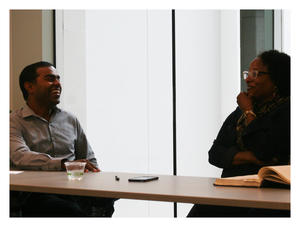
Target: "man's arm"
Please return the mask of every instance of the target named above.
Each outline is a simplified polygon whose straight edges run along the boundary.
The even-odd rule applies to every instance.
[[[22,128],[19,122],[11,116],[10,119],[10,158],[11,164],[13,168],[33,170],[61,170],[61,158],[52,158],[50,155],[33,151],[28,147],[26,143],[22,134]]]
[[[76,161],[83,161],[87,163],[85,168],[88,170],[95,172],[99,172],[100,170],[98,166],[97,160],[93,151],[89,143],[88,142],[86,135],[83,130],[77,118],[76,118],[77,138],[76,142],[75,143],[75,147]]]

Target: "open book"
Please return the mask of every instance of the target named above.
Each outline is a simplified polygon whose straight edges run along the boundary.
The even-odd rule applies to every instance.
[[[220,178],[216,179],[216,180],[213,185],[230,186],[235,186],[256,187],[261,187],[263,183],[263,182],[267,181],[281,184],[286,185],[290,185],[290,165],[284,165],[280,166],[270,166],[262,167],[259,171],[257,175],[249,175],[232,177]]]

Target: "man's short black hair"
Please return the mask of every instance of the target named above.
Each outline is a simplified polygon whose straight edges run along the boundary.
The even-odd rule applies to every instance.
[[[48,62],[42,61],[40,61],[27,66],[23,69],[20,75],[19,80],[19,84],[23,94],[24,99],[27,100],[28,96],[28,94],[24,86],[24,83],[27,82],[34,82],[38,75],[36,72],[38,68],[43,67],[48,67],[53,66],[54,68],[54,65]]]
[[[271,50],[263,52],[257,56],[260,58],[265,66],[267,66],[270,76],[271,79],[275,86],[277,87],[279,95],[283,96],[285,97],[290,96],[290,56],[282,52],[280,52],[276,50]]]

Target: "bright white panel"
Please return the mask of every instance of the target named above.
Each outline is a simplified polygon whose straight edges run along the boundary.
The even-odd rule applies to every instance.
[[[148,84],[148,114],[149,120],[148,118],[149,148],[149,172],[160,174],[172,174],[173,170],[173,141],[172,118],[172,47],[171,10],[151,10],[147,12],[148,16],[148,47],[147,45],[148,53]]]
[[[215,176],[216,172],[208,162],[208,151],[212,144],[220,125],[220,113],[221,109],[220,94],[220,16],[220,12],[216,10],[196,10],[192,11],[180,10],[176,10],[176,49],[177,61],[176,65],[177,69],[177,135],[178,133],[177,142],[178,158],[177,162],[178,168],[178,175],[203,176]]]
[[[87,88],[88,126],[89,138],[97,155],[101,168],[106,171],[147,172],[148,166],[148,160],[147,107],[147,59],[146,38],[147,34],[146,25],[146,15],[145,11],[111,11],[107,10],[99,11],[86,11],[86,18],[87,56],[86,60],[87,68]]]
[[[282,51],[289,55],[291,55],[291,11],[289,10],[282,10],[282,32],[281,30],[282,38]]]
[[[76,115],[85,131],[86,129],[86,113],[87,109],[86,104],[86,65],[85,63],[86,59],[85,52],[86,54],[85,42],[86,44],[85,35],[85,12],[82,10],[58,10],[56,13],[56,41],[57,69],[61,76],[62,87],[61,106],[64,109]]]
[[[140,217],[144,217],[149,216],[149,203],[148,201],[140,200],[125,199],[121,199],[117,201],[116,201],[114,206],[115,210],[113,217],[133,217],[131,218]]]
[[[285,52],[286,53],[290,55],[291,53],[291,10],[284,9],[286,10],[274,10],[274,49]]]
[[[171,96],[171,38],[170,27],[171,19],[169,11],[158,11],[136,10],[132,11],[103,10],[99,11],[86,11],[87,47],[87,103],[88,129],[89,139],[97,156],[101,168],[105,171],[172,174],[172,119],[170,118],[172,109]],[[172,216],[172,203],[167,203],[121,200],[116,203],[116,210],[114,216]]]
[[[221,88],[220,92],[221,110],[221,123],[223,123],[229,114],[235,110],[237,106],[236,98],[240,91],[240,77],[241,79],[240,71],[241,73],[240,66],[240,15],[239,10],[222,10],[220,15],[221,31],[220,41],[221,43],[221,64],[220,66],[221,70],[220,74]]]

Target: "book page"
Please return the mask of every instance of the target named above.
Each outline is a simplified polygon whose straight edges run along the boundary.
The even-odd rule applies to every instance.
[[[234,186],[243,186],[258,187],[261,185],[261,181],[263,181],[257,176],[259,175],[247,175],[243,176],[238,176],[232,177],[220,178],[216,179],[215,183],[214,183],[215,185]]]
[[[277,182],[279,183],[290,184],[290,165],[285,165],[281,166],[268,166],[261,168],[258,174],[260,177],[266,180]]]
[[[216,180],[214,184],[216,185],[237,186],[245,186],[260,187],[263,180],[267,180],[283,184],[290,184],[290,166],[267,166],[260,169],[257,175],[250,175],[240,176],[221,178],[216,179]]]

